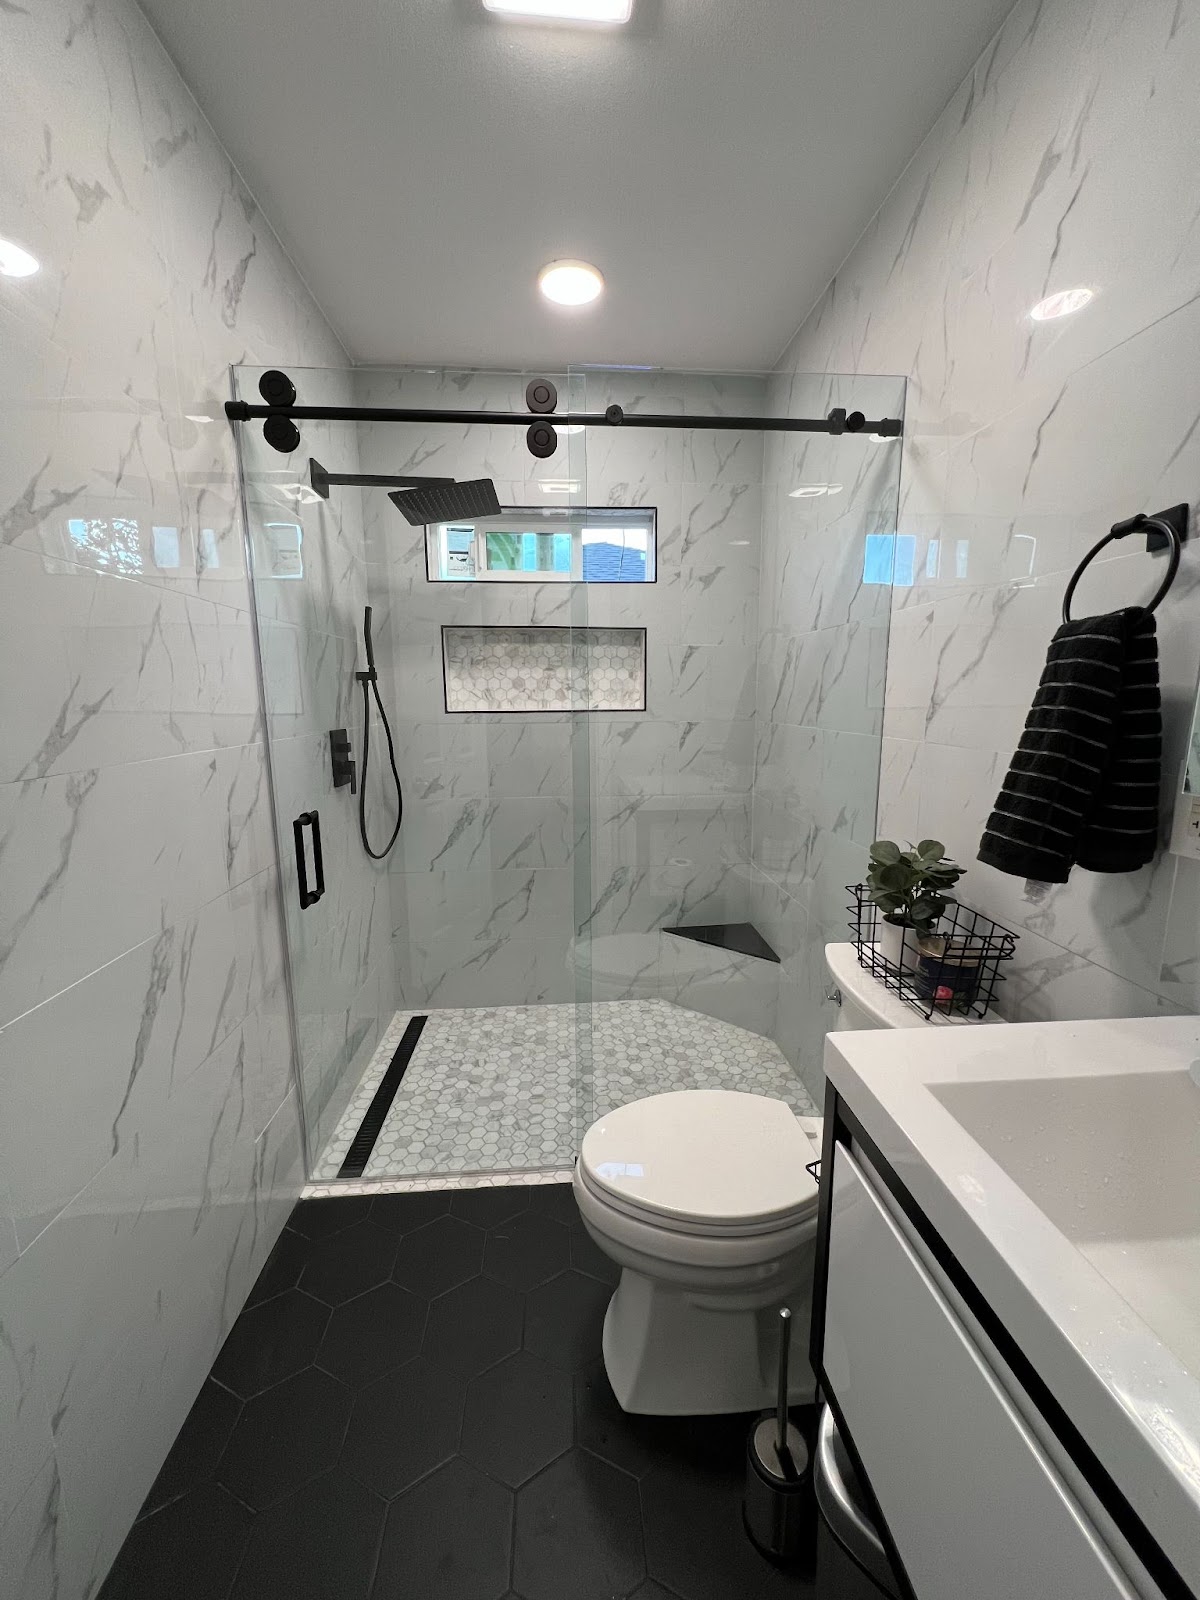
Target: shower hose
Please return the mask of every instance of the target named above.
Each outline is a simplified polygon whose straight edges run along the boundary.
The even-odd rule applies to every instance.
[[[380,860],[389,854],[398,836],[403,818],[403,792],[397,767],[392,734],[386,713],[379,692],[372,643],[371,623],[372,607],[366,606],[364,614],[364,636],[367,671],[355,674],[363,687],[363,745],[361,767],[359,778],[359,822],[361,839],[365,850],[373,859]],[[374,850],[368,838],[366,818],[366,797],[370,742],[370,695],[372,691],[387,741],[389,761],[396,789],[397,803],[397,819],[390,837],[381,850]]]

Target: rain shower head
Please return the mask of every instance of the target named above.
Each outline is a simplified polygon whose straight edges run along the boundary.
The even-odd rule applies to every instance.
[[[499,514],[501,509],[493,481],[487,477],[463,482],[431,483],[421,487],[396,490],[389,493],[389,498],[413,526],[426,524],[479,518]]]

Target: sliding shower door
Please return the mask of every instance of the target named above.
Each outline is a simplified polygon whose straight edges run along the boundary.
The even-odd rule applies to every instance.
[[[286,457],[269,448],[257,423],[240,428],[297,1064],[313,1178],[418,1178],[567,1169],[590,1111],[586,1009],[577,1005],[576,904],[590,900],[589,815],[587,584],[581,581],[588,499],[584,432],[552,432],[550,455],[531,455],[523,426],[495,423],[302,421],[300,446]],[[291,373],[302,404],[525,412],[528,375],[420,369]],[[361,780],[363,607],[372,607],[374,651],[403,791],[403,821],[394,849],[378,863],[361,846],[357,795],[334,783],[329,732],[345,728]],[[385,487],[330,483],[326,500],[313,487],[310,457],[331,476],[429,477],[492,482],[501,513],[412,526],[390,501]],[[371,701],[366,814],[370,843],[385,844],[397,813],[385,734]],[[237,372],[238,397],[257,401],[259,369]],[[566,374],[541,373],[558,387],[560,411],[575,405]],[[314,851],[319,834],[323,873],[318,883]]]
[[[362,700],[353,674],[361,662],[363,607],[379,598],[368,558],[365,494],[358,488],[335,488],[325,500],[310,486],[310,458],[332,473],[359,472],[359,439],[354,423],[306,423],[298,450],[283,456],[267,445],[259,423],[238,429],[261,673],[263,724],[268,747],[286,954],[285,970],[279,973],[271,1025],[291,1030],[310,1174],[402,999],[393,951],[389,863],[373,861],[359,843],[358,803],[349,786],[333,787],[329,731],[346,728],[358,756]],[[306,404],[345,405],[353,402],[353,376],[348,373],[309,369],[290,374]],[[395,804],[381,781],[387,766],[379,728],[375,728],[375,769],[371,776],[368,816],[374,838],[388,838]],[[235,370],[236,396],[258,403],[261,368]]]

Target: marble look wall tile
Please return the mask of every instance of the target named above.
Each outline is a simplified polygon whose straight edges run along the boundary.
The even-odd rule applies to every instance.
[[[359,429],[363,471],[436,470],[491,473],[503,504],[544,503],[543,477],[578,481],[571,501],[593,505],[654,505],[657,515],[657,582],[651,585],[457,585],[426,582],[422,531],[403,528],[368,496],[363,508],[372,567],[388,588],[379,604],[396,702],[407,717],[398,739],[408,799],[392,892],[396,958],[407,991],[439,1003],[525,1003],[560,988],[568,980],[563,955],[579,926],[611,929],[619,905],[623,931],[656,929],[664,918],[717,919],[746,898],[732,891],[736,863],[748,859],[761,511],[761,438],[703,429],[688,438],[658,430],[604,430],[564,438],[550,463],[530,464],[519,431],[387,427]],[[571,719],[469,717],[460,730],[446,730],[439,662],[441,624],[647,629],[647,712]],[[660,374],[589,373],[576,382],[575,405],[593,411],[615,401],[632,410],[754,413],[767,402],[763,380]],[[361,374],[361,398],[425,403],[523,408],[524,379],[500,373]],[[595,794],[618,795],[623,803],[678,795],[656,826],[629,823],[620,840],[588,814]],[[535,904],[536,940],[524,926],[505,927],[513,869],[561,886]],[[447,928],[429,895],[459,904],[453,881],[472,885],[462,933]],[[737,802],[738,825],[711,822],[725,798]],[[685,821],[700,806],[706,825]],[[639,829],[649,853],[640,861]]]
[[[9,402],[0,472],[0,680],[6,685],[0,819],[7,888],[0,920],[0,1075],[5,1108],[0,1235],[0,1422],[6,1445],[1,1485],[0,1590],[70,1600],[95,1593],[299,1187],[301,1158],[288,1029],[280,1027],[282,954],[234,438],[222,414],[231,361],[300,361],[336,368],[345,357],[135,4],[50,4],[0,7],[0,96],[7,132],[0,151],[6,234],[24,241],[43,265],[29,280],[0,279],[0,344]],[[312,560],[357,607],[362,582],[307,514],[301,520]]]
[[[785,355],[782,370],[904,371],[911,375],[897,531],[912,544],[913,583],[895,586],[887,678],[880,826],[886,833],[944,837],[969,867],[962,894],[1022,933],[1003,1004],[1018,1019],[1142,1014],[1161,1005],[1192,1004],[1189,978],[1198,937],[1189,863],[1163,859],[1139,873],[1112,878],[1080,872],[1033,903],[1022,884],[973,862],[980,832],[1022,727],[1070,570],[1115,519],[1194,497],[1200,462],[1200,388],[1194,366],[1177,358],[1200,328],[1194,296],[1200,180],[1179,139],[1200,54],[1200,29],[1170,1],[1025,1],[1014,8]],[[1167,791],[1183,744],[1199,660],[1186,559],[1181,581],[1157,614],[1164,686]],[[1161,570],[1143,554],[1118,550],[1093,566],[1078,594],[1078,614],[1137,602]],[[1028,310],[1047,294],[1083,284],[1096,294],[1076,316],[1035,324]]]

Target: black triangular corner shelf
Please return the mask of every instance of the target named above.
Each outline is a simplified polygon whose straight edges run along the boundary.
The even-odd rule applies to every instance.
[[[779,964],[780,958],[769,944],[750,922],[667,928],[662,931],[684,938],[725,949],[732,952]]]

